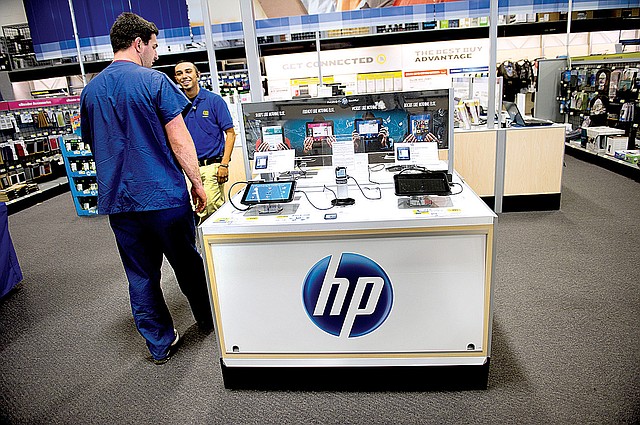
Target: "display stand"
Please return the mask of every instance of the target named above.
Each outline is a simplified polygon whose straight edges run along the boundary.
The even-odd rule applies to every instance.
[[[69,135],[64,137],[61,149],[64,159],[69,182],[70,188],[76,211],[79,216],[90,216],[97,215],[97,185],[95,165],[90,147],[85,145],[80,137],[76,135]]]

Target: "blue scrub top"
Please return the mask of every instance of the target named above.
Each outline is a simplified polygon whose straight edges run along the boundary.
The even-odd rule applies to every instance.
[[[91,146],[95,156],[98,187],[98,213],[111,214],[122,212],[158,210],[182,206],[189,202],[189,198],[184,175],[170,148],[164,126],[187,108],[189,104],[188,98],[162,73],[127,61],[115,61],[90,81],[81,93],[81,126],[83,140]]]
[[[197,151],[198,159],[206,159],[223,155],[225,142],[224,132],[233,126],[233,121],[227,105],[221,96],[200,87],[198,95],[192,101],[192,106],[185,117],[185,123],[193,139]]]

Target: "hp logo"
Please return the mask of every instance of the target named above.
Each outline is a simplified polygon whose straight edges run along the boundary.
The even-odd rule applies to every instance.
[[[305,278],[303,289],[303,303],[309,318],[323,331],[341,338],[349,338],[363,336],[377,329],[386,319],[391,311],[393,300],[393,291],[389,277],[377,263],[367,257],[353,253],[343,253],[339,259],[328,256],[319,261],[310,269]]]

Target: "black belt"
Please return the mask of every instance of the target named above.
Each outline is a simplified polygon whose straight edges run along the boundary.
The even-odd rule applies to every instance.
[[[199,166],[204,166],[212,164],[221,163],[222,159],[222,156],[216,156],[218,157],[213,157],[209,158],[201,159],[198,160],[199,164]]]

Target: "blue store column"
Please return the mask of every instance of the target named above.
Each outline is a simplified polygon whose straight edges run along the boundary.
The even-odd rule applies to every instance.
[[[6,204],[0,201],[0,298],[4,296],[17,284],[21,281],[23,277],[11,239],[8,226],[8,216]]]

